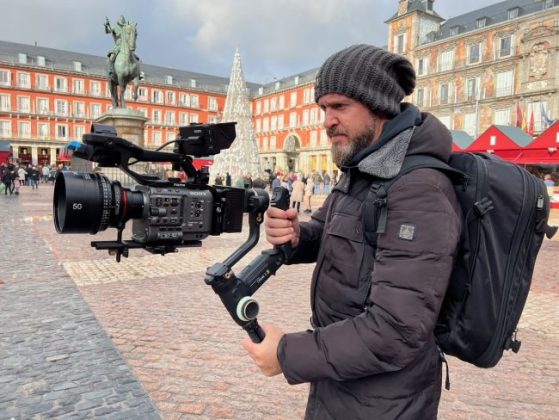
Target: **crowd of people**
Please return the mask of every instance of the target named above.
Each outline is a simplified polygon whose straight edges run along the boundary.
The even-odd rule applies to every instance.
[[[291,207],[296,209],[298,214],[301,210],[305,213],[312,213],[311,198],[314,195],[326,195],[330,193],[333,185],[337,182],[337,171],[331,175],[324,171],[321,173],[315,171],[307,175],[300,172],[291,171],[287,172],[280,171],[276,172],[268,171],[265,176],[258,176],[254,178],[249,174],[239,175],[233,179],[232,175],[228,171],[225,175],[219,174],[215,176],[214,185],[221,185],[230,186],[238,188],[261,188],[273,191],[274,188],[282,186],[288,190],[290,194]]]
[[[9,159],[6,163],[0,163],[0,194],[3,192],[5,196],[12,195],[19,195],[20,191],[20,187],[28,186],[32,189],[37,189],[41,183],[54,183],[57,172],[64,169],[63,164],[55,165],[36,165],[20,163],[14,163],[13,159]]]

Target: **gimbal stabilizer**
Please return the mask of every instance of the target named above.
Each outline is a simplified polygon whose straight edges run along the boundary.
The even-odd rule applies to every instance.
[[[266,335],[256,320],[259,310],[259,304],[251,297],[264,283],[268,278],[276,272],[289,256],[292,250],[289,243],[269,250],[265,250],[236,276],[231,268],[258,243],[260,230],[259,226],[263,220],[263,213],[266,209],[267,203],[263,206],[261,202],[249,210],[249,238],[229,257],[224,262],[215,264],[206,271],[205,281],[220,297],[224,305],[236,323],[245,329],[253,342],[260,343]],[[289,193],[284,187],[275,187],[270,205],[286,210],[289,206]]]

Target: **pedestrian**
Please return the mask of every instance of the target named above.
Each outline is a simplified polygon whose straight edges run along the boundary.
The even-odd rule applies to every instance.
[[[292,185],[291,202],[291,207],[296,209],[297,214],[299,214],[302,200],[303,202],[305,185],[302,181],[300,176],[295,175],[295,180]]]
[[[324,172],[323,181],[324,179],[324,192],[325,194],[329,194],[330,192],[330,185],[331,179],[328,173],[326,172]]]
[[[230,173],[228,172],[226,172],[226,186],[231,186],[232,184],[232,178]]]
[[[26,185],[26,177],[28,174],[28,173],[23,166],[19,166],[19,167],[17,170],[18,177],[20,186]]]
[[[304,212],[307,213],[311,213],[312,211],[311,199],[312,199],[314,189],[314,185],[313,180],[311,176],[309,176],[306,181],[304,189],[304,204],[305,208]]]
[[[442,172],[429,168],[418,169],[400,177],[390,188],[385,233],[377,235],[376,255],[362,233],[364,201],[374,178],[391,178],[398,174],[405,156],[417,153],[428,154],[447,161],[451,153],[452,137],[447,128],[434,116],[421,112],[412,104],[402,103],[403,98],[412,94],[416,80],[412,64],[404,57],[373,46],[361,44],[349,47],[330,56],[317,72],[315,99],[325,115],[324,126],[331,141],[333,161],[342,172],[341,178],[323,204],[307,222],[300,222],[294,209],[268,208],[265,223],[266,237],[271,244],[278,245],[290,242],[293,249],[288,264],[316,262],[311,287],[312,329],[286,334],[277,326],[263,325],[266,336],[259,345],[245,339],[242,345],[267,377],[282,373],[289,384],[311,383],[305,419],[436,419],[441,390],[442,360],[435,341],[434,329],[448,283],[461,231],[461,210],[450,179]]]

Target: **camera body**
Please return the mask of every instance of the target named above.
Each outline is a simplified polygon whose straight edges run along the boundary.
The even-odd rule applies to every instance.
[[[245,190],[231,188],[209,189],[192,189],[186,188],[185,184],[178,183],[171,186],[165,187],[137,186],[134,191],[141,191],[146,203],[142,216],[132,220],[132,240],[150,247],[162,245],[168,245],[183,246],[203,239],[210,235],[218,235],[222,233],[241,232]]]

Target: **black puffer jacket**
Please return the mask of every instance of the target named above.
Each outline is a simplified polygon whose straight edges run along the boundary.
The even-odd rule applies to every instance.
[[[419,169],[398,179],[388,191],[388,216],[386,233],[379,237],[375,261],[370,245],[364,240],[362,229],[363,204],[373,177],[391,178],[398,173],[406,154],[427,153],[448,161],[451,150],[451,134],[435,117],[422,114],[413,106],[407,104],[399,116],[386,124],[380,139],[371,147],[357,156],[352,167],[348,168],[325,202],[308,223],[302,223],[301,242],[290,263],[316,262],[311,288],[314,331],[286,334],[279,344],[278,355],[285,377],[292,384],[312,382],[306,415],[307,419],[436,419],[441,385],[441,361],[435,344],[433,331],[448,282],[461,230],[460,209],[450,180],[438,170]],[[402,225],[413,226],[413,239],[399,233]]]

